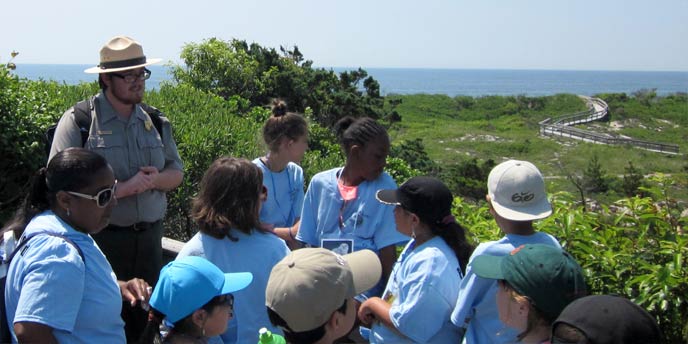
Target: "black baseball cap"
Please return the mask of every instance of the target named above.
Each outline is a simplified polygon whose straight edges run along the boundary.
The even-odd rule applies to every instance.
[[[415,214],[425,222],[432,224],[440,222],[447,216],[451,214],[451,209],[453,198],[451,191],[439,180],[435,178],[422,176],[418,176],[408,180],[397,189],[385,189],[379,190],[376,194],[377,200],[384,204],[393,205],[397,205]]]
[[[581,332],[586,338],[588,343],[598,344],[615,343],[661,343],[661,333],[656,321],[649,313],[631,301],[622,297],[607,295],[592,295],[575,300],[566,307],[552,324],[552,343],[568,342],[567,338],[560,338],[557,328],[563,324],[570,326]]]

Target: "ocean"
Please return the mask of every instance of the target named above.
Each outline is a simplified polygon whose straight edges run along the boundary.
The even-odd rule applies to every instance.
[[[396,94],[444,94],[450,96],[465,95],[474,97],[492,95],[512,95],[543,96],[564,93],[584,95],[593,95],[601,93],[631,93],[645,89],[656,89],[657,94],[664,95],[680,92],[688,93],[688,72],[599,71],[522,70],[456,69],[412,69],[390,68],[363,68],[380,83],[380,90],[383,95]],[[70,84],[96,80],[95,75],[82,73],[91,65],[29,64],[18,64],[15,72],[19,77],[35,80],[53,80]],[[162,81],[172,81],[166,66],[156,65],[147,67],[152,71],[152,76],[147,82],[147,89],[157,89]],[[348,68],[326,68],[340,73]]]

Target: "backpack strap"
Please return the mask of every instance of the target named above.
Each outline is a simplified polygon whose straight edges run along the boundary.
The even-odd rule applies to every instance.
[[[158,109],[145,103],[140,103],[141,108],[148,114],[152,121],[162,140],[163,137],[163,131],[162,129],[163,121],[161,117],[164,117],[164,114]]]
[[[95,104],[97,101],[95,96],[79,102],[74,106],[73,114],[74,112],[75,121],[79,129],[81,135],[82,145],[80,146],[84,147],[87,141],[90,134],[90,128],[92,120],[92,113],[95,107]]]
[[[13,251],[3,263],[9,265],[16,254],[22,251],[22,248],[33,238],[39,235],[45,234],[50,236],[62,238],[66,242],[73,246],[78,252],[81,257],[85,265],[86,263],[85,257],[83,252],[79,246],[69,238],[63,235],[58,233],[46,232],[38,232],[25,237],[20,238],[19,242]]]

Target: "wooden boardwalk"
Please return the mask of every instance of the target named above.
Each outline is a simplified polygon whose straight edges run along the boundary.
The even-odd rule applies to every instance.
[[[609,116],[608,105],[602,99],[590,97],[580,96],[586,100],[589,106],[589,110],[572,114],[569,114],[554,118],[548,118],[539,122],[540,130],[540,135],[562,137],[600,144],[615,145],[628,145],[645,150],[670,154],[679,154],[679,146],[674,144],[669,144],[640,140],[586,130],[573,127],[575,125],[588,123],[605,119]]]

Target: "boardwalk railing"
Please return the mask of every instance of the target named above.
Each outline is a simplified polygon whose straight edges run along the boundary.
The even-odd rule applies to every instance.
[[[185,243],[166,237],[162,237],[163,257],[164,264],[165,264],[175,259],[175,258],[180,251],[184,244]]]
[[[613,145],[628,145],[646,150],[671,154],[678,154],[680,149],[678,145],[639,140],[602,133],[600,133],[572,127],[572,125],[588,123],[593,121],[602,120],[608,116],[608,105],[601,99],[597,98],[585,97],[588,101],[590,108],[589,110],[571,114],[564,115],[553,119],[549,118],[539,122],[540,130],[540,135],[547,136],[554,136],[563,137],[595,143]]]

